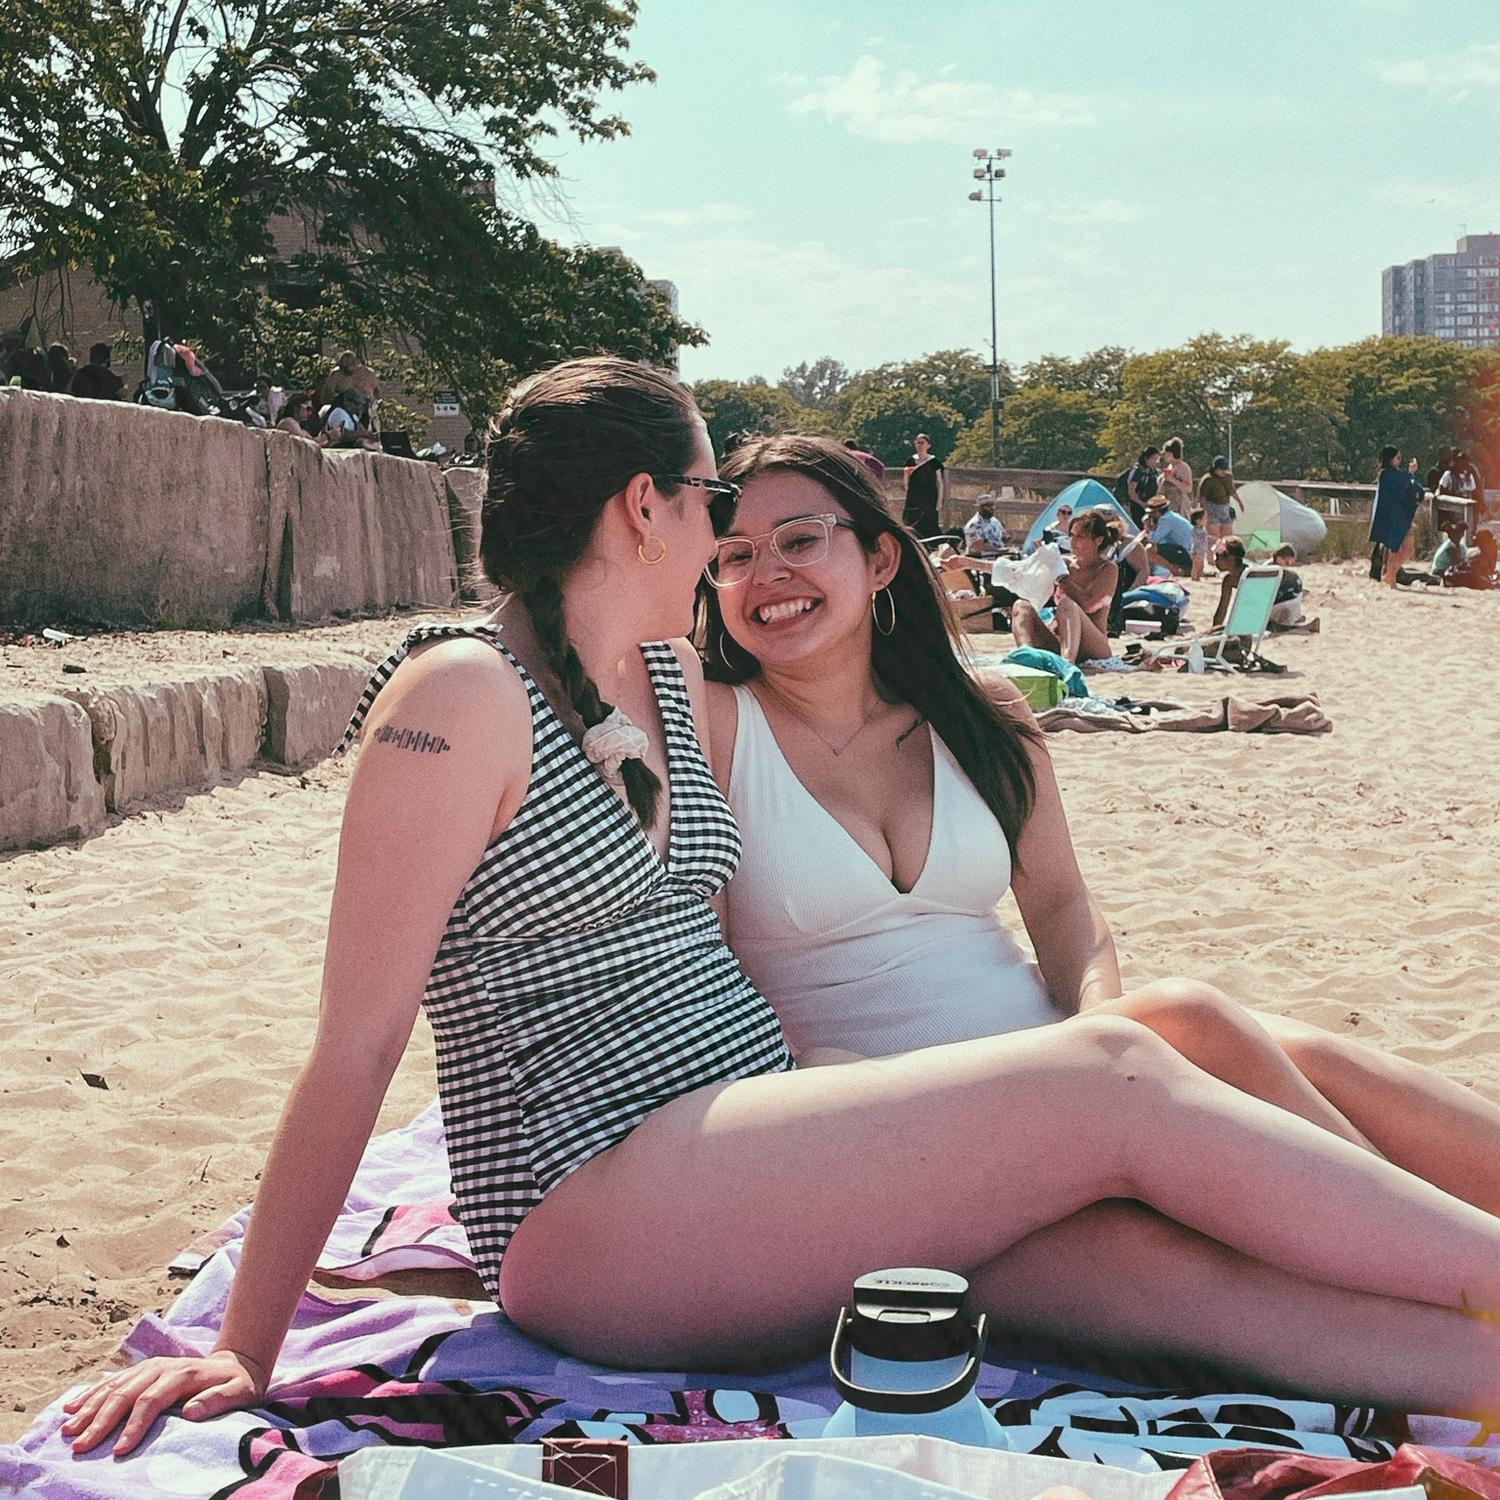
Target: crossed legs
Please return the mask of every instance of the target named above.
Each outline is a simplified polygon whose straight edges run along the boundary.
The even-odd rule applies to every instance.
[[[501,1267],[504,1305],[521,1327],[579,1355],[630,1365],[742,1365],[784,1359],[821,1343],[854,1277],[878,1266],[931,1263],[975,1277],[997,1317],[1019,1317],[1031,1296],[1077,1295],[1094,1342],[1134,1345],[1148,1326],[1184,1354],[1223,1360],[1266,1382],[1312,1387],[1335,1377],[1333,1354],[1305,1336],[1275,1344],[1264,1325],[1294,1285],[1299,1326],[1336,1330],[1339,1367],[1357,1371],[1363,1399],[1480,1413],[1500,1401],[1500,1333],[1458,1309],[1500,1310],[1500,1222],[1355,1145],[1208,1076],[1142,1025],[1116,1016],[1086,1016],[1055,1027],[903,1055],[713,1086],[664,1106],[622,1143],[578,1169],[523,1222]],[[1160,1239],[1153,1227],[1130,1245],[1130,1274],[1100,1254],[1082,1212],[1114,1199],[1134,1199],[1208,1247],[1196,1263],[1213,1317],[1145,1316],[1140,1301],[1186,1242]],[[1056,1231],[1055,1254],[1027,1242]],[[1423,1338],[1421,1359],[1411,1360],[1411,1332]]]

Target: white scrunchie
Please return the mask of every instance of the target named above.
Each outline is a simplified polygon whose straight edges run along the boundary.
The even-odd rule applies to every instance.
[[[603,721],[587,729],[582,736],[581,747],[586,758],[598,767],[605,780],[614,785],[623,785],[622,764],[627,758],[643,759],[649,744],[646,734],[616,706]]]

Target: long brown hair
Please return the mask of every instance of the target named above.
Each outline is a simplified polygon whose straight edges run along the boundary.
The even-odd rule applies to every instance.
[[[682,473],[694,459],[701,417],[688,391],[668,376],[619,357],[569,359],[518,384],[488,432],[488,485],[481,518],[480,556],[485,574],[500,589],[514,593],[528,613],[548,664],[585,729],[601,722],[613,711],[587,673],[569,637],[560,582],[584,553],[604,505],[638,474]],[[643,827],[653,826],[662,784],[642,759],[629,758],[620,767],[629,803]],[[658,480],[658,488],[670,495],[676,487]]]
[[[999,822],[1017,866],[1019,840],[1035,799],[1035,778],[1026,746],[1036,733],[1005,712],[988,697],[960,659],[962,633],[938,585],[927,554],[914,534],[891,516],[868,470],[843,448],[828,439],[790,434],[754,439],[736,450],[720,467],[721,476],[743,485],[761,474],[778,471],[804,475],[820,484],[847,513],[866,553],[875,553],[881,534],[891,535],[899,550],[899,568],[888,586],[896,620],[890,634],[873,631],[871,665],[883,692],[912,706],[929,722]],[[697,641],[707,677],[720,682],[744,682],[760,674],[759,662],[727,632],[715,589],[700,584]]]

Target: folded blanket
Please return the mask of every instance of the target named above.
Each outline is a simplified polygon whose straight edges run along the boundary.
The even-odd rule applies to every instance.
[[[49,1407],[19,1443],[0,1450],[0,1492],[50,1500],[188,1495],[257,1500],[332,1500],[338,1460],[366,1446],[539,1442],[547,1436],[616,1436],[643,1443],[816,1436],[838,1403],[824,1358],[755,1377],[718,1372],[627,1372],[574,1360],[524,1337],[490,1302],[448,1295],[393,1295],[373,1284],[343,1295],[311,1290],[302,1299],[267,1398],[260,1407],[197,1424],[167,1415],[138,1452],[120,1463],[105,1448],[75,1459],[59,1434],[60,1402]],[[1187,1465],[1197,1454],[1246,1444],[1370,1461],[1386,1460],[1406,1440],[1500,1467],[1500,1437],[1474,1423],[1219,1389],[1177,1371],[1072,1368],[993,1347],[977,1388],[1004,1428],[1011,1450],[1083,1459],[1149,1473]],[[373,1140],[323,1261],[324,1275],[368,1276],[378,1262],[385,1277],[450,1275],[468,1253],[447,1209],[450,1196],[436,1113],[430,1110],[409,1126]],[[124,1361],[211,1348],[239,1258],[243,1215],[237,1215],[166,1316],[144,1317],[123,1345]]]

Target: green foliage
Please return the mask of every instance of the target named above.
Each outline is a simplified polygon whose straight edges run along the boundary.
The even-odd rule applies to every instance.
[[[1110,403],[1117,401],[1123,393],[1123,366],[1129,356],[1123,346],[1102,346],[1077,358],[1049,355],[1023,366],[1020,379],[1023,386],[1045,387],[1061,391],[1091,393]]]
[[[990,402],[990,377],[987,363],[972,351],[946,350],[909,362],[883,364],[856,377],[832,404],[834,414],[848,422],[861,396],[875,392],[898,391],[937,401],[957,412],[964,424],[975,421],[981,413],[988,413]],[[1016,387],[1009,368],[1002,363],[999,373],[1002,398]]]
[[[1211,455],[1227,447],[1229,418],[1234,414],[1235,458],[1237,470],[1263,473],[1267,456],[1267,427],[1262,421],[1265,398],[1290,375],[1298,360],[1285,341],[1264,341],[1210,334],[1197,337],[1183,347],[1128,358],[1123,367],[1122,396],[1112,409],[1102,437],[1111,462],[1121,465],[1135,458],[1141,449],[1179,435],[1195,471],[1202,471]]]
[[[800,406],[827,411],[851,383],[854,377],[843,364],[830,356],[825,356],[809,364],[805,362],[785,370],[778,387],[787,392]]]
[[[1389,443],[1399,444],[1405,457],[1416,456],[1423,471],[1436,461],[1438,450],[1479,435],[1486,375],[1495,368],[1496,356],[1432,338],[1371,338],[1343,348],[1314,351],[1304,362],[1320,382],[1333,415],[1331,466],[1367,481],[1377,470],[1379,448]]]
[[[937,456],[947,462],[966,420],[961,412],[944,400],[920,389],[903,386],[888,389],[860,389],[850,405],[847,424],[864,448],[891,466],[908,464],[913,451],[912,442],[918,432],[928,433]]]
[[[550,0],[546,6],[495,6],[484,0],[406,0],[375,7],[336,0],[0,0],[7,66],[0,70],[0,246],[22,278],[64,263],[85,266],[121,306],[151,301],[165,330],[246,371],[288,348],[291,372],[320,338],[374,354],[371,329],[422,355],[478,418],[520,372],[568,354],[604,350],[655,360],[703,335],[678,321],[631,263],[606,251],[561,249],[496,198],[495,181],[522,186],[555,178],[548,141],[563,131],[587,140],[621,135],[625,122],[599,109],[599,96],[652,75],[623,56],[636,9],[631,0]],[[303,220],[305,250],[280,261],[269,225],[276,214]]]
[[[1100,465],[1105,455],[1101,434],[1109,413],[1105,398],[1082,389],[1059,389],[1041,386],[1024,386],[1005,402],[1002,419],[1001,464],[1007,467],[1092,471]],[[986,467],[990,464],[991,433],[988,413],[965,429],[950,461],[955,465]]]
[[[826,434],[832,430],[825,415],[813,409],[799,405],[784,388],[770,386],[762,377],[749,381],[703,380],[692,387],[695,400],[704,415],[715,452],[722,456],[745,437],[793,431]]]

